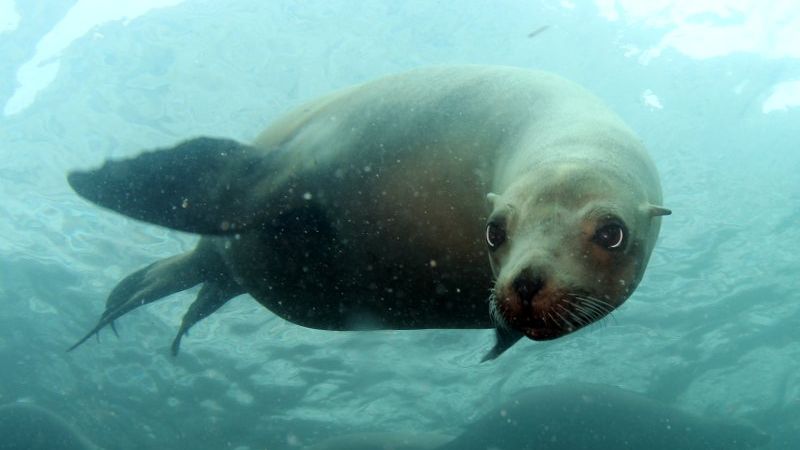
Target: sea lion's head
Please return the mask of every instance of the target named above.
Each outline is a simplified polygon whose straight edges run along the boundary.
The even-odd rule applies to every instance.
[[[638,180],[627,179],[613,168],[591,167],[585,164],[562,163],[552,166],[542,167],[516,179],[503,193],[488,195],[493,210],[488,219],[485,231],[485,239],[495,279],[491,300],[492,315],[498,327],[519,332],[534,340],[551,340],[572,332],[601,319],[623,303],[631,294],[640,282],[655,241],[659,226],[658,216],[669,214],[668,210],[652,205]]]

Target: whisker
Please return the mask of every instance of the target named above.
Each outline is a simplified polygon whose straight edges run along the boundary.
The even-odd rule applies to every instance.
[[[566,313],[573,319],[575,324],[578,325],[578,328],[586,326],[588,323],[586,320],[581,318],[571,311],[559,303],[558,305],[555,305],[558,307]]]
[[[583,316],[593,322],[598,319],[599,315],[595,310],[586,307],[581,300],[574,302],[569,302],[575,309],[578,312]]]
[[[592,314],[586,310],[585,309],[583,310],[576,310],[576,314],[580,315],[586,321],[586,325],[593,324],[596,320],[597,322],[598,317],[596,314]]]
[[[596,311],[586,307],[584,304],[584,302],[572,295],[570,299],[565,298],[564,300],[570,304],[573,307],[580,313],[584,316],[593,320],[597,318],[598,315]],[[578,301],[572,301],[576,299]]]
[[[589,299],[597,304],[598,304],[602,305],[610,310],[616,309],[614,308],[616,307],[607,302],[596,297],[590,296],[585,298]]]
[[[566,319],[557,311],[552,311],[553,313],[563,321],[563,327],[569,330],[570,331],[574,330],[576,328],[575,324],[574,324]]]
[[[592,311],[581,307],[579,310],[576,306],[576,308],[575,312],[579,315],[584,318],[584,319],[587,323],[586,324],[588,325],[595,322],[599,317],[597,314],[590,312]]]
[[[564,328],[571,329],[573,325],[564,317],[556,311],[551,311],[549,314],[553,315],[558,318],[558,321],[556,321],[556,325],[562,328]]]
[[[589,298],[594,302],[594,304],[606,310],[606,315],[612,319],[616,324],[618,323],[616,317],[613,313],[616,308],[608,303],[594,297]]]
[[[498,304],[495,293],[493,291],[489,297],[489,306],[490,318],[493,324],[496,328],[500,328],[508,330],[510,328],[503,315]]]
[[[572,297],[580,301],[581,305],[592,310],[597,312],[600,316],[598,319],[603,319],[609,316],[616,324],[618,323],[616,317],[613,313],[616,307],[602,300],[592,296],[583,296],[572,293]]]
[[[580,305],[592,312],[593,315],[599,318],[606,314],[608,312],[605,309],[592,303],[588,300],[580,298],[576,298],[580,301]]]
[[[582,300],[587,307],[592,307],[597,310],[603,314],[606,314],[612,311],[614,308],[613,306],[594,297],[576,296],[576,298]]]

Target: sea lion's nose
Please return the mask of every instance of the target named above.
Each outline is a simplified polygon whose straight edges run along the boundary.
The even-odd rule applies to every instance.
[[[521,272],[513,281],[512,285],[514,292],[518,295],[519,299],[524,306],[530,306],[534,297],[542,288],[544,284],[543,278],[532,271],[528,269]]]

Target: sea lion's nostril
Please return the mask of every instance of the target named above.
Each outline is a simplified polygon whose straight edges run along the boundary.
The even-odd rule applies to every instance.
[[[544,284],[543,279],[539,276],[527,270],[520,273],[514,280],[512,285],[514,292],[516,292],[520,300],[525,306],[529,306],[536,295],[542,288]]]

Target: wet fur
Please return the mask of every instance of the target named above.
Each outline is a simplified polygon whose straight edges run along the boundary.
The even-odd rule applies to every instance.
[[[175,354],[188,329],[238,294],[247,293],[276,315],[302,326],[328,330],[458,328],[496,328],[497,342],[487,358],[496,357],[520,338],[520,331],[509,320],[507,307],[494,304],[508,297],[509,270],[528,261],[494,263],[501,271],[492,274],[483,233],[490,213],[483,200],[490,191],[524,210],[525,190],[516,188],[520,182],[538,182],[533,172],[558,161],[577,162],[593,168],[599,159],[616,168],[637,197],[619,201],[656,205],[662,200],[656,172],[638,139],[601,101],[578,86],[548,73],[503,67],[479,66],[447,66],[417,70],[348,88],[299,107],[265,130],[251,145],[215,138],[197,138],[121,161],[110,161],[96,170],[71,172],[68,180],[77,193],[96,204],[137,219],[203,236],[193,252],[159,261],[126,277],[110,294],[98,323],[73,349],[132,309],[201,283],[199,296],[187,313],[171,348]],[[563,326],[582,327],[603,315],[597,295],[565,292],[562,304],[575,304],[570,314],[554,311],[548,319]],[[635,226],[642,229],[637,270],[643,271],[658,232],[658,220],[648,216]],[[491,303],[486,289],[494,289]],[[541,220],[534,215],[523,221]]]

